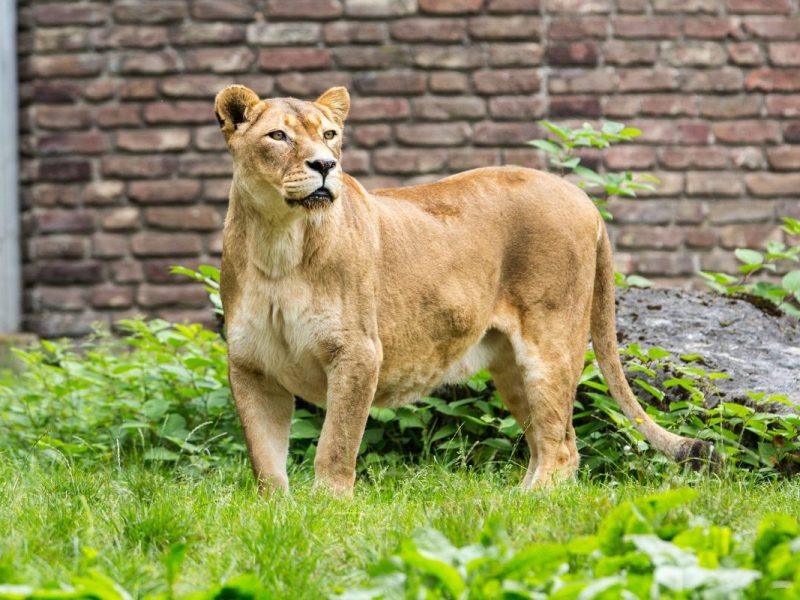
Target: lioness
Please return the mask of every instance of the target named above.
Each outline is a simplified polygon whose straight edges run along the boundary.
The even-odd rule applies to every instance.
[[[559,177],[535,170],[513,167],[475,169],[429,184],[369,192],[340,168],[343,127],[351,103],[344,87],[331,88],[313,102],[287,98],[260,99],[251,89],[235,84],[219,92],[214,109],[235,165],[224,234],[221,285],[229,348],[230,382],[243,425],[253,469],[261,489],[288,488],[286,465],[294,396],[328,407],[315,459],[316,482],[342,494],[352,493],[357,455],[370,406],[396,406],[411,402],[443,382],[459,381],[481,368],[489,369],[508,409],[525,432],[531,458],[521,487],[534,487],[575,473],[579,460],[571,418],[574,395],[583,364],[589,331],[605,379],[624,413],[656,448],[677,460],[711,455],[709,444],[671,434],[654,423],[641,408],[626,382],[616,346],[613,269],[608,235],[598,211],[582,191]]]

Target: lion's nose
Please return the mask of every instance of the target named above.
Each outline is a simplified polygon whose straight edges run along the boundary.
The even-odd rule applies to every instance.
[[[332,170],[337,164],[335,160],[329,160],[319,159],[317,160],[306,161],[307,166],[315,171],[320,173],[324,178],[330,170]]]

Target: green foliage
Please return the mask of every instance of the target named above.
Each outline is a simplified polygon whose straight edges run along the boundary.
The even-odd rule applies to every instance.
[[[401,599],[416,598],[465,600],[557,598],[561,599],[674,598],[697,598],[786,599],[800,597],[800,524],[788,515],[771,514],[762,520],[754,543],[749,546],[741,542],[729,527],[705,524],[692,519],[686,506],[698,495],[690,489],[679,489],[623,503],[612,509],[600,523],[594,535],[574,538],[563,544],[537,542],[516,550],[504,529],[495,521],[486,522],[478,542],[458,548],[434,528],[421,530],[412,538],[402,540],[398,552],[369,569],[369,583],[333,595],[338,600]]]
[[[789,246],[781,242],[768,241],[763,252],[745,248],[735,249],[735,256],[741,264],[738,269],[738,276],[720,272],[699,272],[709,287],[722,294],[752,296],[763,299],[787,314],[800,318],[800,270],[792,270],[785,274],[778,283],[771,281],[750,281],[753,275],[760,272],[775,272],[781,263],[800,262],[800,244]],[[785,216],[783,229],[788,235],[800,236],[800,221]]]
[[[539,122],[553,134],[549,139],[539,139],[533,140],[527,143],[542,150],[547,154],[549,164],[563,173],[573,173],[578,179],[577,185],[590,191],[590,196],[606,220],[612,220],[606,200],[595,194],[601,194],[605,197],[616,196],[635,197],[638,191],[652,191],[659,180],[651,175],[635,175],[629,171],[600,173],[581,164],[581,158],[575,151],[585,148],[605,149],[613,144],[629,141],[641,135],[641,131],[616,122],[608,121],[604,122],[598,131],[586,122],[579,128],[573,129],[544,120]]]
[[[220,294],[220,272],[218,268],[210,265],[200,265],[197,271],[181,266],[171,266],[170,273],[183,275],[200,282],[203,283],[213,306],[216,314],[223,315],[223,309]]]

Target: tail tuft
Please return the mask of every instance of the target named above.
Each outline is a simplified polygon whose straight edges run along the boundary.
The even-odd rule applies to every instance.
[[[693,439],[687,439],[679,446],[674,455],[674,460],[681,464],[685,464],[694,470],[706,470],[710,472],[718,472],[722,465],[722,458],[716,450],[714,444],[708,441]]]

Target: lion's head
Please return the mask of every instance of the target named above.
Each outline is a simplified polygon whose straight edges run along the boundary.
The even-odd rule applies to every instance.
[[[290,207],[300,210],[311,210],[323,208],[334,202],[340,195],[342,184],[342,173],[340,163],[343,125],[349,110],[349,94],[344,87],[332,87],[313,102],[287,98],[259,99],[256,93],[244,86],[232,85],[222,90],[215,99],[215,113],[234,160],[237,179],[254,198],[273,199],[280,198]]]

